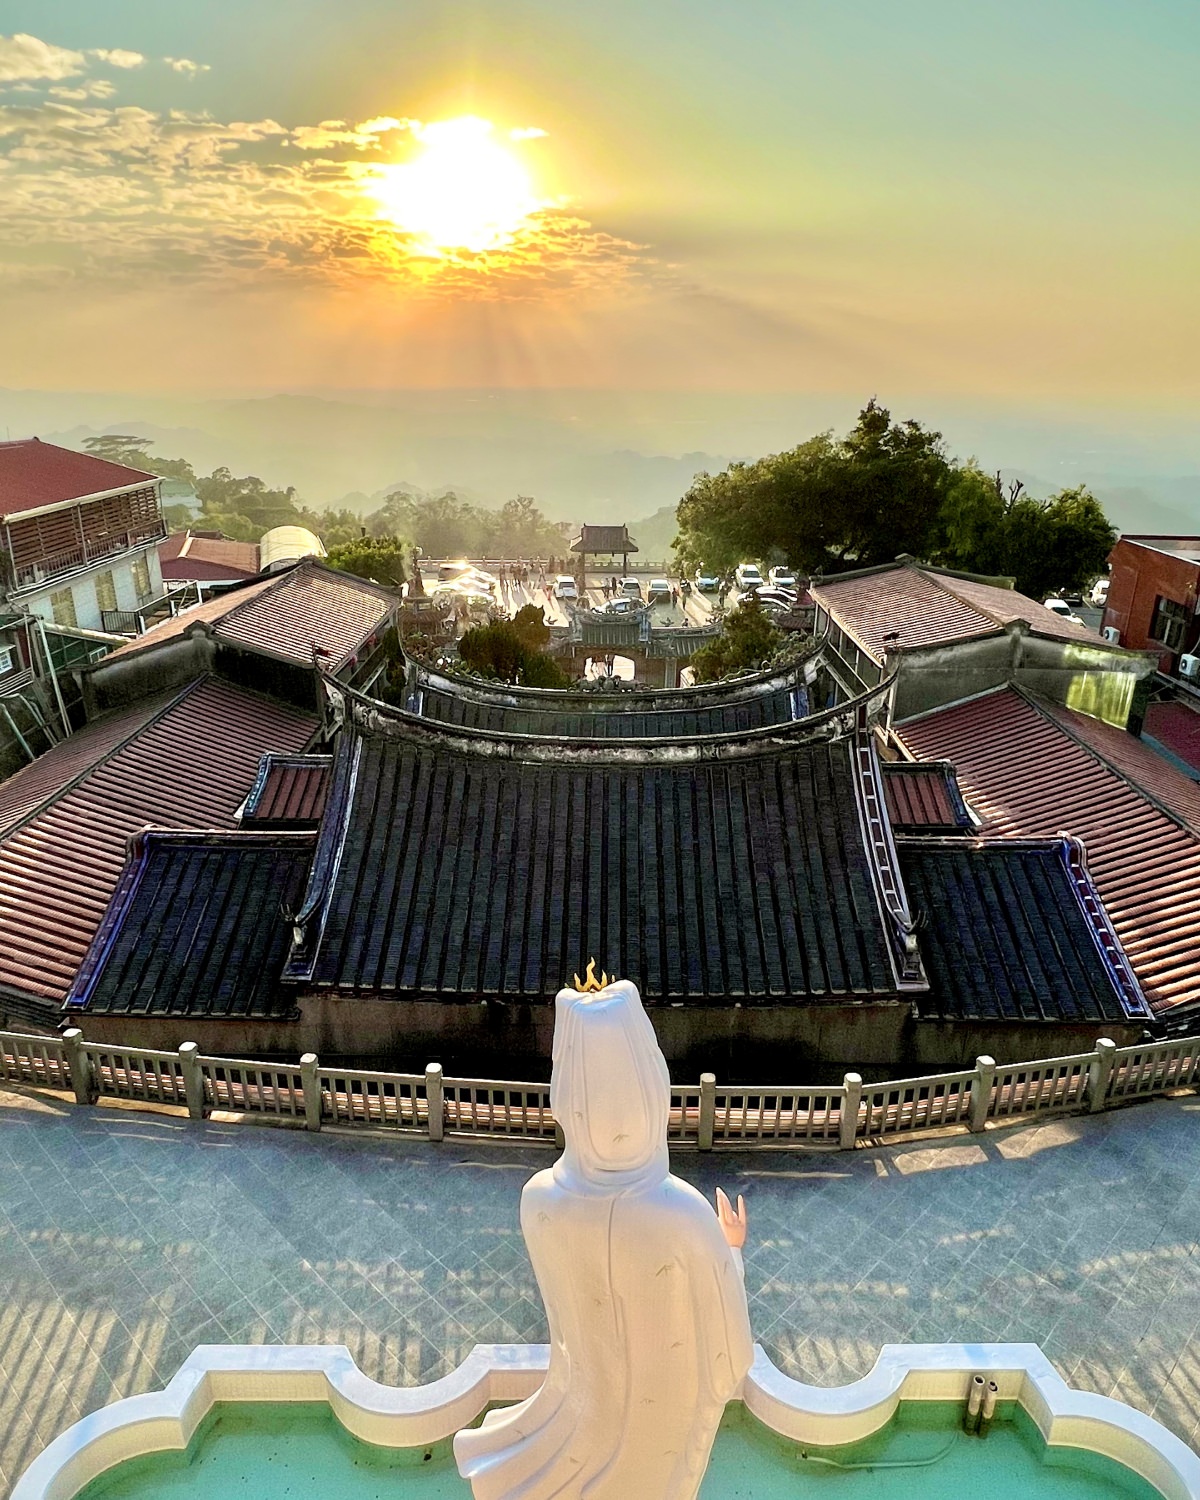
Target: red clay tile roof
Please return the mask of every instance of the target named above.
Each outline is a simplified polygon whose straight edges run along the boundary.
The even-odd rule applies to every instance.
[[[26,817],[51,795],[88,770],[146,723],[168,700],[165,695],[139,702],[136,706],[92,722],[0,783],[0,839],[14,823]]]
[[[1186,776],[1150,746],[1127,732],[1049,701],[1039,701],[1039,707],[1102,757],[1119,773],[1128,777],[1200,834],[1200,784]]]
[[[986,831],[1004,835],[1050,837],[1062,831],[1083,839],[1094,881],[1148,1000],[1159,1015],[1200,1001],[1200,837],[1157,803],[1153,789],[1136,785],[1133,772],[1161,787],[1157,772],[1136,753],[1154,756],[1145,746],[1106,744],[1114,764],[1090,743],[1109,740],[1084,716],[1036,702],[1010,687],[900,725],[897,733],[919,759],[952,759],[967,802],[987,823]],[[1163,771],[1172,769],[1155,756]]]
[[[1152,703],[1148,706],[1145,722],[1145,731],[1200,774],[1200,712],[1184,703],[1173,700],[1159,703]]]
[[[382,587],[307,559],[287,571],[221,594],[160,624],[110,654],[106,661],[148,649],[183,634],[194,621],[210,623],[218,638],[240,644],[251,650],[310,666],[314,644],[330,654],[324,665],[335,672],[373,635],[382,632],[397,601],[395,594]]]
[[[939,765],[907,762],[881,762],[881,769],[885,798],[890,822],[895,830],[968,830],[973,826],[957,788],[953,768],[946,764]]]
[[[903,565],[826,579],[811,586],[812,597],[877,660],[883,660],[885,636],[896,633],[898,650],[938,645],[992,634],[1015,620],[1024,620],[1036,633],[1058,639],[1099,643],[1100,638],[1085,627],[1071,624],[1037,602],[1010,589],[960,578],[932,569]]]
[[[317,823],[321,818],[325,806],[332,763],[331,756],[287,756],[269,753],[263,759],[258,776],[242,814],[242,826],[257,828],[265,824]]]
[[[126,861],[127,839],[147,824],[177,828],[235,829],[234,813],[252,785],[264,751],[300,752],[316,730],[316,717],[218,679],[202,678],[177,694],[103,719],[55,747],[0,788],[0,800],[25,808],[0,837],[0,986],[53,1000],[62,1000],[97,928]]]
[[[252,578],[259,574],[259,548],[257,543],[195,535],[189,531],[172,534],[159,545],[159,556],[164,579],[175,581],[233,581]]]
[[[33,439],[0,442],[0,517],[132,486],[158,482],[158,476]]]

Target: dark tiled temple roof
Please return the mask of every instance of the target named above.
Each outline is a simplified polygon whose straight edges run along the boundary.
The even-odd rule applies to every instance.
[[[667,742],[689,737],[737,733],[792,722],[811,711],[805,684],[805,663],[796,663],[785,671],[759,674],[716,688],[700,687],[643,692],[552,692],[489,686],[410,665],[410,707],[426,718],[443,724],[503,733],[571,739],[660,739]]]
[[[257,830],[316,827],[324,810],[332,761],[330,755],[308,755],[292,756],[270,753],[263,756],[255,783],[242,810],[241,819],[243,825]]]
[[[604,525],[584,524],[578,537],[574,538],[570,544],[570,551],[578,553],[634,554],[639,550],[635,542],[629,535],[627,525]]]
[[[946,1019],[1075,1022],[1149,1020],[1152,1016],[1087,875],[1078,843],[1068,839],[1037,840],[967,839],[961,838],[903,838],[898,845],[902,872],[919,929],[919,942],[930,980],[930,993],[917,1000],[922,1014]]]
[[[973,824],[958,787],[953,766],[948,762],[882,762],[881,767],[887,810],[895,833],[952,833],[971,829]]]
[[[918,969],[907,986],[900,984],[878,860],[886,860],[887,832],[867,843],[860,806],[876,794],[862,788],[864,735],[797,735],[675,745],[554,745],[441,729],[409,714],[372,707],[346,693],[348,717],[308,894],[298,918],[306,933],[286,972],[305,987],[445,997],[551,998],[564,976],[589,960],[638,983],[646,1002],[887,998],[925,983]]]
[[[314,842],[312,833],[195,833],[146,831],[132,841],[129,861],[104,919],[67,1000],[67,1008],[107,1014],[222,1017],[280,1017],[293,1009],[293,996],[283,991],[278,981],[292,932],[281,911],[294,905],[303,890]]]

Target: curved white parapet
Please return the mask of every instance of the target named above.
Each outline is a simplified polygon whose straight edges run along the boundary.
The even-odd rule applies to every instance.
[[[119,1463],[150,1453],[185,1449],[214,1402],[325,1401],[351,1435],[382,1447],[420,1447],[448,1438],[493,1403],[525,1399],[540,1386],[548,1365],[548,1345],[478,1345],[454,1372],[428,1385],[404,1388],[381,1385],[362,1374],[345,1346],[265,1346],[203,1345],[196,1348],[164,1390],[126,1398],[85,1417],[52,1442],[20,1478],[9,1500],[72,1500],[90,1481]],[[997,1383],[1000,1401],[1016,1401],[1026,1409],[1049,1446],[1075,1447],[1105,1455],[1144,1478],[1168,1500],[1200,1500],[1200,1457],[1155,1420],[1114,1399],[1074,1390],[1063,1381],[1039,1347],[1032,1344],[885,1345],[871,1371],[859,1381],[835,1389],[805,1385],[781,1373],[759,1345],[741,1399],[760,1422],[781,1436],[820,1447],[854,1443],[886,1425],[901,1401],[963,1401],[972,1375],[980,1372]]]

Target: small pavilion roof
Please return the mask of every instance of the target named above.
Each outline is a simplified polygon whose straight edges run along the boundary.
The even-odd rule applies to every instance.
[[[635,542],[629,535],[627,525],[599,525],[583,524],[579,535],[570,542],[570,550],[575,553],[610,554],[632,554],[639,550]]]

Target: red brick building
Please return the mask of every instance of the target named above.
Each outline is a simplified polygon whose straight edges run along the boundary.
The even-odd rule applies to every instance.
[[[1158,652],[1160,672],[1177,677],[1182,656],[1200,654],[1200,536],[1122,536],[1110,555],[1111,578],[1103,626],[1118,629],[1122,647]]]

